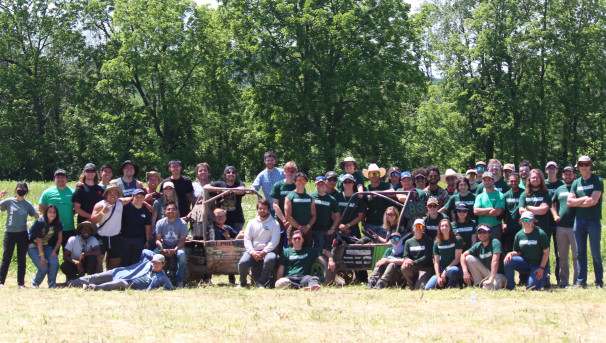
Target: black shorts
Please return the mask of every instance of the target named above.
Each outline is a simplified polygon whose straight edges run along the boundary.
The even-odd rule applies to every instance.
[[[115,258],[122,258],[122,252],[123,248],[122,237],[119,235],[110,237],[102,236],[97,236],[97,240],[98,240],[102,255],[108,254],[108,258],[112,259]]]

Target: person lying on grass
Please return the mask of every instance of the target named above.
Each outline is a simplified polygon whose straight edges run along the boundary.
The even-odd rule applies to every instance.
[[[334,272],[336,266],[332,257],[330,251],[317,248],[307,247],[303,247],[303,234],[299,229],[292,232],[292,241],[293,247],[285,249],[279,260],[279,266],[277,272],[277,280],[275,286],[277,288],[294,288],[296,289],[303,288],[307,291],[314,291],[320,289],[319,278],[311,275],[311,269],[312,265],[318,256],[323,253],[329,259],[328,268]]]
[[[82,287],[86,290],[121,290],[130,288],[136,290],[150,290],[163,287],[166,290],[174,290],[173,286],[163,269],[166,263],[165,255],[159,254],[155,254],[150,250],[144,249],[142,253],[140,262],[127,267],[121,267],[103,272],[78,278],[61,285],[63,287]]]

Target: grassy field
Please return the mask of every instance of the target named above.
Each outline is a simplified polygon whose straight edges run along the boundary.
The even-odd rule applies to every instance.
[[[392,289],[368,291],[361,284],[343,288],[327,287],[315,293],[290,290],[236,290],[227,284],[227,276],[215,276],[212,286],[191,286],[183,290],[144,292],[85,292],[79,289],[48,290],[42,289],[16,290],[16,260],[12,261],[6,286],[1,292],[3,310],[0,315],[0,341],[131,341],[135,339],[143,341],[243,341],[264,342],[287,341],[364,341],[377,340],[391,342],[411,341],[468,342],[483,341],[488,342],[519,341],[598,342],[604,340],[606,313],[605,292],[596,288],[531,292],[521,290],[492,292],[475,289],[431,291],[427,292]],[[32,182],[27,199],[36,205],[40,195],[52,183]],[[247,219],[254,215],[254,197],[245,197],[244,205]],[[27,285],[32,280],[35,269],[28,257]],[[0,189],[14,189],[16,182],[0,182]],[[3,235],[6,213],[0,212],[0,235]],[[474,304],[470,299],[475,290],[478,300]],[[593,283],[592,263],[588,280]],[[60,273],[58,277],[60,283],[65,277]]]

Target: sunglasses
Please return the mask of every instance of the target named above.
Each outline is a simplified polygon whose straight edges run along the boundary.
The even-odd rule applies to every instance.
[[[96,173],[96,171],[94,170],[87,170],[84,172],[89,173]]]
[[[293,236],[292,241],[300,241],[303,239],[300,237],[294,237]]]
[[[377,177],[381,174],[378,172],[370,172],[368,173],[369,177]]]
[[[416,229],[423,230],[424,228],[425,227],[421,224],[416,224],[414,228]]]
[[[391,238],[390,241],[393,242],[398,242],[400,241],[400,237],[393,237],[395,238]]]
[[[500,168],[501,166],[502,165],[495,164],[494,165],[490,165],[490,168]]]
[[[479,234],[487,234],[490,232],[488,231],[481,230],[481,231],[476,232]]]
[[[591,165],[588,163],[578,163],[578,166],[581,167],[588,167]]]
[[[527,218],[523,218],[522,221],[524,223],[531,223],[532,221],[531,219]]]
[[[229,171],[224,174],[234,174],[235,176],[236,172],[232,171]]]
[[[300,179],[295,181],[297,182],[295,183],[304,183],[308,182],[304,179]]]
[[[388,217],[394,217],[395,215],[395,213],[386,213],[385,215]]]
[[[328,178],[327,181],[333,182],[337,182],[337,178]]]
[[[428,208],[436,208],[439,206],[437,205],[433,204],[431,205],[427,205]]]
[[[425,180],[425,177],[423,176],[419,176],[415,177],[415,180],[420,181],[421,180]]]
[[[456,179],[456,177],[446,177],[446,180],[451,181],[457,180]]]
[[[284,172],[287,173],[294,173],[297,171],[294,169],[285,169]]]
[[[472,173],[468,174],[465,176],[468,178],[475,178],[478,176],[475,174],[470,174]]]
[[[477,165],[476,170],[481,171],[485,171],[486,169],[486,167],[484,166],[478,166]]]
[[[391,176],[399,177],[401,174],[398,172],[395,172],[391,173]]]

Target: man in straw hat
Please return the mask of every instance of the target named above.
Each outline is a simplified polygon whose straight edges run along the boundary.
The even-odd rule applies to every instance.
[[[604,190],[603,179],[590,172],[594,164],[589,156],[581,156],[575,166],[580,170],[581,177],[573,181],[567,202],[567,206],[576,208],[576,216],[574,225],[574,229],[578,255],[577,260],[579,273],[576,285],[582,287],[586,287],[587,283],[587,237],[589,237],[590,248],[592,253],[595,276],[595,282],[597,287],[603,288],[603,269],[600,244],[601,240],[602,196]]]
[[[449,195],[453,195],[456,190],[455,184],[456,180],[462,176],[461,174],[456,172],[452,169],[448,168],[445,173],[441,178],[442,182],[446,183],[447,185],[446,191],[447,191]]]
[[[67,281],[73,280],[86,274],[91,275],[96,272],[98,258],[101,254],[100,246],[97,240],[94,236],[97,232],[97,227],[89,221],[85,221],[77,225],[76,232],[76,236],[70,237],[64,249],[63,257],[64,261],[59,268],[66,276]]]
[[[384,238],[385,238],[386,232],[383,226],[383,216],[386,210],[389,205],[388,201],[380,197],[375,197],[369,196],[367,203],[367,213],[364,225],[364,228]],[[379,181],[386,175],[386,171],[384,168],[380,168],[377,164],[373,163],[369,165],[368,169],[363,169],[362,174],[372,182],[366,188],[367,191],[386,191],[391,189],[390,185],[388,183]]]

